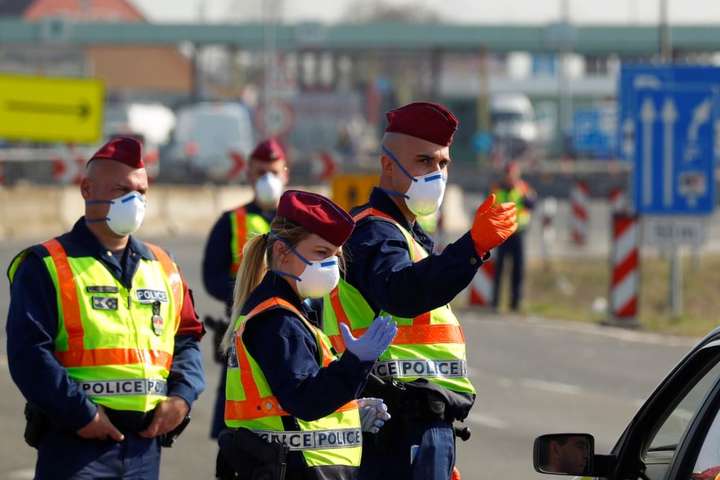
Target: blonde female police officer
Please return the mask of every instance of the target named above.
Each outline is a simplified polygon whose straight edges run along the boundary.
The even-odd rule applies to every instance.
[[[396,333],[395,323],[387,317],[377,318],[364,335],[354,338],[346,328],[343,336],[348,350],[340,357],[336,357],[326,336],[308,321],[305,299],[322,297],[331,291],[340,279],[340,248],[353,230],[354,222],[346,212],[323,196],[301,191],[288,191],[281,198],[270,232],[248,242],[236,284],[233,310],[234,328],[224,339],[230,344],[224,423],[231,429],[246,434],[250,432],[266,442],[286,445],[290,450],[287,460],[287,479],[355,479],[361,458],[362,431],[376,431],[390,417],[379,399],[357,399],[377,358],[390,344]],[[261,460],[243,465],[238,456],[225,449],[224,440],[233,433],[226,432],[220,435],[221,455],[237,471],[246,473],[263,466]],[[248,441],[238,443],[247,448]]]

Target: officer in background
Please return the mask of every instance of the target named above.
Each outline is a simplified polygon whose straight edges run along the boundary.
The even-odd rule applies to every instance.
[[[250,157],[247,178],[253,189],[254,197],[250,203],[223,213],[212,228],[206,244],[203,260],[203,281],[208,294],[226,305],[226,318],[230,315],[233,287],[236,275],[241,262],[243,249],[248,239],[269,232],[270,224],[275,215],[278,202],[284,188],[288,181],[287,161],[284,151],[275,139],[268,139],[257,145]],[[229,324],[229,319],[206,317],[205,322],[208,327],[213,330],[216,361],[223,366],[217,393],[211,428],[211,438],[216,438],[223,426],[223,416],[225,385],[225,355],[219,348],[219,343]]]
[[[249,240],[236,283],[233,310],[234,328],[228,331],[224,344],[229,345],[225,421],[230,430],[220,434],[219,478],[237,478],[233,472],[244,474],[240,478],[281,479],[284,467],[287,480],[354,480],[361,460],[362,431],[377,431],[389,417],[379,399],[357,399],[376,359],[389,345],[398,329],[390,318],[378,318],[364,335],[354,338],[347,328],[342,332],[348,349],[340,358],[336,357],[326,336],[308,320],[306,298],[321,298],[334,288],[340,276],[341,248],[355,225],[349,214],[322,195],[292,190],[283,195],[270,233]]]
[[[496,310],[499,306],[503,272],[506,267],[506,258],[510,259],[512,264],[511,277],[511,292],[510,307],[512,311],[518,311],[522,298],[525,263],[525,233],[531,218],[531,211],[534,207],[536,200],[536,194],[521,177],[520,165],[514,161],[507,164],[504,170],[504,176],[501,182],[493,188],[492,192],[499,202],[511,202],[516,205],[518,222],[518,229],[511,237],[497,248],[495,260],[496,264],[494,281],[493,300],[492,305]]]
[[[164,250],[131,236],[143,222],[148,182],[139,142],[122,136],[107,143],[90,160],[80,189],[85,202],[85,216],[79,219],[70,232],[22,251],[11,263],[8,274],[12,288],[7,325],[7,349],[10,374],[27,401],[26,441],[38,450],[35,479],[135,478],[152,479],[159,477],[160,445],[170,443],[187,423],[190,407],[205,387],[199,342],[204,330],[195,312],[192,297],[176,264]]]
[[[324,302],[323,325],[338,351],[345,349],[339,326],[346,324],[356,333],[362,332],[377,315],[391,315],[399,325],[397,337],[375,365],[373,373],[383,381],[370,381],[364,395],[379,396],[385,400],[392,418],[378,436],[364,444],[361,479],[402,479],[445,480],[450,478],[455,459],[455,441],[452,421],[465,419],[475,399],[475,390],[467,377],[465,346],[462,330],[448,303],[468,285],[490,250],[504,241],[516,229],[514,204],[496,205],[492,194],[477,211],[471,230],[437,255],[428,255],[433,249],[433,243],[416,221],[416,217],[436,213],[443,199],[450,157],[449,149],[458,121],[443,105],[420,102],[407,105],[387,113],[388,124],[382,142],[380,185],[373,190],[368,203],[351,211],[358,225],[345,246],[348,260],[346,277]]]

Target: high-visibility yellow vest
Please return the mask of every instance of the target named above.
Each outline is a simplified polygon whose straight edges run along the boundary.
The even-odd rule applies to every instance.
[[[454,391],[464,393],[476,393],[467,376],[466,348],[462,329],[450,306],[446,305],[421,314],[414,318],[401,318],[382,311],[379,315],[391,315],[398,324],[398,333],[389,348],[380,356],[373,369],[374,373],[383,378],[408,382],[422,378]],[[323,328],[337,351],[344,351],[345,347],[339,328],[339,323],[346,323],[356,337],[363,334],[377,315],[360,292],[342,278],[338,285],[323,301]],[[405,237],[411,259],[414,263],[429,255],[414,239],[411,233],[386,213],[369,207],[354,217],[356,223],[370,216],[376,221],[386,221],[396,226]]]
[[[315,336],[319,353],[318,364],[324,367],[336,358],[331,349],[330,342],[324,334],[310,323],[296,307],[281,298],[271,298],[261,303],[250,312],[236,320],[234,341],[229,356],[227,375],[225,413],[225,424],[231,428],[245,428],[253,431],[267,440],[281,442],[287,445],[291,451],[301,451],[307,466],[322,471],[324,467],[346,466],[351,470],[360,465],[362,444],[361,426],[357,401],[351,401],[331,414],[318,420],[306,421],[292,416],[282,408],[272,391],[261,368],[247,350],[242,338],[245,323],[251,318],[269,309],[282,308],[295,314]],[[290,417],[298,427],[297,431],[286,431],[282,417]],[[341,469],[327,469],[328,478],[346,478]]]
[[[254,236],[264,234],[270,231],[270,225],[265,218],[258,214],[252,213],[248,213],[245,207],[240,207],[230,212],[231,232],[231,245],[230,243],[232,261],[231,266],[231,276],[235,276],[242,260],[243,250],[245,243]]]
[[[524,229],[530,222],[530,212],[525,204],[524,199],[528,192],[529,188],[525,182],[522,182],[510,189],[500,188],[493,189],[493,192],[496,196],[496,202],[499,203],[511,202],[516,205],[518,226],[520,230]]]
[[[93,257],[69,257],[58,238],[43,243],[49,254],[42,259],[53,282],[57,296],[58,330],[54,343],[55,357],[67,369],[69,377],[96,403],[112,409],[145,412],[152,410],[167,396],[167,379],[172,363],[175,334],[179,326],[184,294],[182,280],[177,266],[161,248],[147,244],[157,260],[141,260],[133,278],[132,287],[128,289],[110,273],[102,263]],[[18,254],[9,271],[11,283],[18,267],[28,253]]]

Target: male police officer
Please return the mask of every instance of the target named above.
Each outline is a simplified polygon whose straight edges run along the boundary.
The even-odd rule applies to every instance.
[[[511,280],[511,290],[510,309],[516,312],[519,308],[522,298],[522,290],[524,277],[525,257],[524,233],[531,220],[531,210],[535,204],[536,194],[521,177],[520,167],[517,162],[512,161],[505,166],[503,178],[499,185],[495,186],[492,191],[499,202],[511,202],[516,205],[518,221],[518,229],[509,239],[497,248],[495,260],[496,264],[492,306],[497,309],[499,305],[502,275],[506,267],[506,258],[510,258],[512,263]]]
[[[396,338],[374,367],[374,373],[385,380],[385,385],[364,393],[373,396],[380,395],[388,405],[392,418],[376,439],[365,443],[360,479],[394,478],[399,479],[448,480],[455,460],[453,421],[465,419],[474,401],[475,391],[467,376],[464,338],[459,323],[447,304],[470,282],[489,250],[504,241],[516,229],[514,205],[495,205],[491,195],[477,211],[471,231],[445,248],[441,254],[427,256],[433,249],[433,243],[416,222],[416,217],[435,213],[442,202],[450,159],[449,149],[458,121],[443,105],[421,102],[407,105],[387,113],[388,124],[382,145],[380,186],[374,189],[368,203],[352,211],[358,225],[346,245],[348,262],[346,278],[324,303],[324,328],[339,351],[344,348],[338,329],[338,323],[347,323],[354,332],[361,333],[377,314],[392,314],[399,326]]]
[[[158,478],[161,441],[186,423],[189,409],[205,386],[199,344],[203,329],[195,313],[192,298],[176,264],[163,249],[131,237],[143,221],[148,183],[139,142],[131,138],[119,137],[104,145],[90,160],[80,189],[85,202],[85,214],[68,233],[22,251],[10,264],[11,298],[7,325],[8,357],[11,376],[28,402],[26,440],[38,449],[36,479],[137,478],[149,479]]]
[[[242,252],[247,239],[269,232],[281,194],[288,180],[287,160],[283,149],[275,139],[268,139],[258,144],[251,154],[247,179],[254,191],[254,199],[249,203],[223,213],[212,228],[206,244],[203,261],[203,282],[208,293],[226,305],[226,318],[230,315],[235,277],[242,258]],[[211,428],[211,437],[215,439],[224,427],[223,415],[225,396],[225,368],[222,369]],[[219,347],[219,342],[229,324],[229,319],[214,319],[206,318],[206,324],[214,330],[215,344],[215,360],[225,367],[225,356]]]

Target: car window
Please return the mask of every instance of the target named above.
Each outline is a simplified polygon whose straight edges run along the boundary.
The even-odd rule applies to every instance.
[[[693,469],[692,479],[697,480],[714,480],[720,473],[720,412],[717,412],[710,427],[707,432],[702,442],[698,456]]]
[[[673,409],[661,425],[650,443],[645,455],[645,459],[656,453],[673,453],[676,449],[690,423],[702,405],[706,396],[716,383],[720,375],[720,363],[715,363],[712,368],[706,371],[699,380]]]

